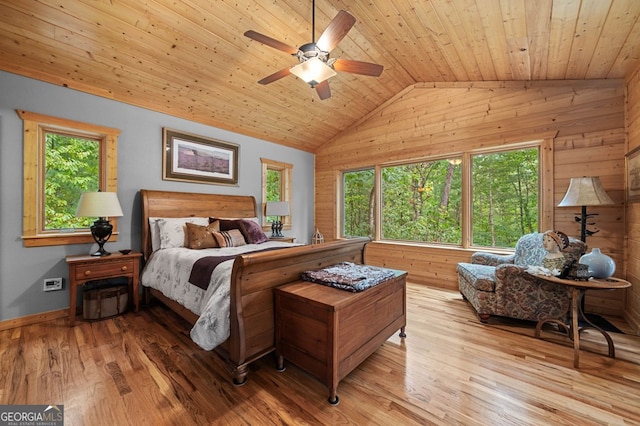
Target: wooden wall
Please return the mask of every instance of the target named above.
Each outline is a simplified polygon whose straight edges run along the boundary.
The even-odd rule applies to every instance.
[[[629,203],[626,209],[626,279],[632,283],[632,287],[627,290],[627,295],[625,309],[627,321],[634,326],[635,330],[640,330],[640,203]],[[640,147],[640,68],[638,68],[627,81],[627,98],[626,123],[628,143],[626,153],[634,149]]]
[[[554,206],[562,199],[571,177],[596,175],[600,177],[606,190],[616,202],[615,207],[589,208],[588,213],[599,213],[595,219],[599,234],[586,240],[590,247],[598,247],[613,257],[619,267],[616,276],[624,277],[624,160],[625,146],[624,81],[620,80],[438,83],[413,85],[316,152],[315,224],[328,240],[338,237],[338,202],[341,171],[412,158],[417,158],[545,138],[553,140],[553,188]],[[469,260],[473,250],[380,242],[375,242],[367,250],[367,262],[409,271],[409,279],[414,282],[457,290],[456,263]],[[587,298],[587,310],[594,312],[623,315],[624,291],[594,293]],[[580,209],[555,208],[553,227],[579,237],[579,230],[573,216]]]

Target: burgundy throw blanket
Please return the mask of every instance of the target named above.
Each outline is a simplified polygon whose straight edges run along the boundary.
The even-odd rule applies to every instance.
[[[208,256],[198,259],[194,264],[190,273],[189,282],[194,285],[204,290],[208,289],[213,271],[221,262],[235,258],[238,255],[229,255],[227,256]]]
[[[235,255],[219,256],[206,256],[199,259],[195,262],[190,273],[189,282],[194,285],[204,290],[208,289],[211,279],[211,275],[216,267],[221,263],[239,256],[240,254]],[[247,253],[253,253],[274,250],[281,249],[287,247],[272,247],[261,250],[249,252]]]

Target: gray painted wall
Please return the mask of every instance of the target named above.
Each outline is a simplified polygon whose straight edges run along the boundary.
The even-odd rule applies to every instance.
[[[141,206],[138,193],[139,189],[147,189],[245,195],[253,195],[261,203],[261,157],[293,164],[293,229],[284,234],[296,237],[298,242],[309,242],[313,232],[314,156],[309,153],[129,105],[0,71],[0,321],[69,307],[68,272],[64,257],[71,254],[87,254],[98,245],[84,244],[35,248],[24,248],[22,238],[23,172],[22,121],[16,113],[18,109],[114,128],[121,129],[118,145],[118,195],[125,216],[119,219],[119,236],[117,242],[110,242],[105,246],[111,251],[124,248],[140,249]],[[166,127],[239,144],[239,182],[238,187],[176,182],[162,180],[162,127]],[[64,277],[63,291],[43,292],[43,278]]]

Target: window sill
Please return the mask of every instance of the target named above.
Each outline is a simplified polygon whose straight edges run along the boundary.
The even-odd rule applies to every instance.
[[[55,234],[49,235],[27,236],[22,236],[25,247],[39,247],[63,245],[77,244],[96,243],[90,233],[69,233],[67,234]],[[115,232],[108,241],[110,242],[117,241],[117,235]]]
[[[465,248],[456,245],[413,242],[404,241],[382,240],[373,240],[370,244],[379,244],[390,245],[405,246],[425,248],[432,249],[451,250],[469,252],[478,252],[480,251],[506,255],[513,254],[515,250],[513,249],[486,247],[473,247]]]

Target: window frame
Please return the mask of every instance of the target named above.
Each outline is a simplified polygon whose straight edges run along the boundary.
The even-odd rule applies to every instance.
[[[262,169],[262,199],[261,214],[262,212],[261,225],[264,231],[271,229],[271,223],[267,219],[266,211],[267,197],[267,182],[269,170],[280,172],[282,174],[281,185],[281,199],[277,201],[285,201],[289,203],[289,216],[282,216],[283,229],[288,230],[292,229],[293,217],[292,194],[293,164],[268,159],[264,158],[260,158]]]
[[[511,143],[493,147],[460,152],[456,152],[390,162],[343,170],[338,174],[340,193],[338,201],[339,221],[338,228],[341,238],[345,238],[344,233],[344,218],[342,212],[342,207],[344,203],[344,173],[373,168],[375,173],[374,241],[419,245],[423,246],[454,247],[477,250],[493,250],[502,248],[483,246],[473,246],[472,241],[472,164],[471,159],[473,155],[487,154],[523,149],[538,148],[539,167],[538,226],[538,231],[549,229],[553,229],[554,217],[554,184],[553,139],[536,139],[531,141]],[[462,235],[460,244],[452,244],[381,239],[382,216],[381,207],[382,192],[381,183],[381,171],[385,167],[445,159],[449,158],[461,158],[462,176]]]
[[[94,139],[100,141],[100,174],[99,178],[100,190],[111,192],[117,192],[117,144],[120,130],[21,110],[17,110],[18,115],[23,121],[23,144],[24,156],[23,179],[23,226],[22,237],[25,247],[35,247],[91,243],[95,242],[88,228],[76,229],[72,231],[66,230],[44,231],[44,202],[46,133],[56,132]],[[117,241],[118,231],[118,218],[110,218],[113,228],[112,241]]]

